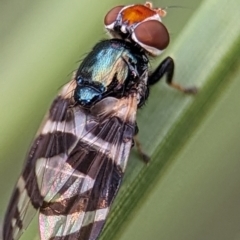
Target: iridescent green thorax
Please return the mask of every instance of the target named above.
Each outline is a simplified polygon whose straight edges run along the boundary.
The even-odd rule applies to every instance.
[[[120,97],[126,94],[134,84],[136,84],[142,74],[148,70],[148,58],[140,49],[133,44],[119,39],[113,39],[111,40],[106,40],[98,43],[83,61],[78,70],[76,75],[77,87],[74,94],[75,101],[84,106],[89,106],[93,103],[100,100],[105,96],[113,96]]]

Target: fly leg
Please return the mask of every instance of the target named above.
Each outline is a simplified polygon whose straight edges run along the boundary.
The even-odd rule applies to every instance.
[[[142,146],[139,140],[137,135],[139,131],[139,129],[137,125],[136,123],[135,130],[135,135],[133,141],[133,146],[135,142],[138,153],[143,161],[146,163],[148,163],[150,161],[150,157],[146,154],[142,148]]]
[[[149,85],[152,85],[156,83],[166,74],[166,80],[167,84],[176,89],[184,93],[189,94],[196,94],[197,92],[197,88],[195,87],[186,87],[186,88],[177,83],[173,82],[174,68],[174,60],[170,57],[168,57],[164,59],[160,64],[154,71],[154,72],[149,75],[149,80],[148,78]]]

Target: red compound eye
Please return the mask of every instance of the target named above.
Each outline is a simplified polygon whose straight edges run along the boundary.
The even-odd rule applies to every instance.
[[[140,45],[146,45],[141,47],[145,48],[148,51],[154,55],[158,55],[158,54],[151,51],[147,48],[148,46],[151,50],[153,48],[160,51],[165,49],[168,45],[170,40],[169,38],[169,34],[166,28],[161,22],[154,20],[150,20],[140,24],[134,29],[133,36]]]
[[[119,6],[115,7],[108,12],[105,17],[104,21],[105,27],[113,37],[118,37],[138,43],[139,45],[151,55],[156,56],[160,54],[168,45],[170,40],[169,38],[169,34],[165,26],[161,22],[161,16],[163,16],[167,13],[162,9],[158,8],[153,8],[151,4],[150,5],[146,3],[145,5],[138,4],[134,5],[124,6]]]
[[[115,7],[109,11],[106,15],[104,19],[104,22],[105,26],[111,25],[111,24],[115,22],[119,13],[122,9],[125,6],[118,6],[116,7]]]

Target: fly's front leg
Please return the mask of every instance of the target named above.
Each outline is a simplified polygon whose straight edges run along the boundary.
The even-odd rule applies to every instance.
[[[135,131],[135,135],[133,141],[133,146],[135,142],[138,153],[143,161],[146,163],[148,163],[150,161],[150,157],[143,151],[142,146],[139,140],[137,135],[139,131],[139,129],[137,125],[137,124],[136,122]]]
[[[165,58],[160,64],[154,71],[154,72],[149,75],[149,85],[152,85],[156,83],[166,74],[166,80],[167,84],[176,89],[184,93],[189,94],[196,94],[197,92],[197,88],[195,87],[186,87],[186,88],[177,83],[173,82],[174,68],[174,60],[170,57]]]

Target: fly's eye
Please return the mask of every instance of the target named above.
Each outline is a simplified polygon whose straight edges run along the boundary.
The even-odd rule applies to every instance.
[[[104,22],[105,26],[111,25],[111,24],[115,23],[115,22],[117,19],[117,17],[119,13],[122,9],[125,6],[119,6],[115,7],[109,11],[106,15],[104,19]]]
[[[162,50],[164,50],[168,45],[170,40],[169,38],[169,34],[166,28],[161,22],[154,20],[150,20],[144,22],[140,24],[135,28],[133,33],[132,35],[132,39],[145,49],[151,54],[155,56],[160,54]]]

